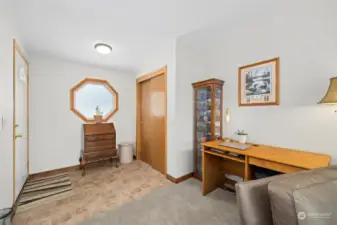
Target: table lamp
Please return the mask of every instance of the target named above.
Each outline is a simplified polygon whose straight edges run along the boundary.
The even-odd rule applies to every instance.
[[[334,77],[330,79],[330,85],[328,90],[325,95],[322,99],[318,104],[337,104],[337,77]]]
[[[225,142],[230,142],[231,140],[229,139],[228,130],[228,126],[230,121],[230,117],[229,108],[227,108],[226,111],[226,118],[225,116],[226,124],[226,137],[225,140],[224,138]]]

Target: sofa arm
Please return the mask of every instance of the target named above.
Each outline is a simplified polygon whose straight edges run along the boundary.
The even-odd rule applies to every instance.
[[[262,179],[245,182],[240,182],[236,184],[236,188],[237,202],[239,210],[239,213],[241,221],[241,225],[273,225],[273,221],[271,211],[268,192],[268,184],[275,179],[279,178],[281,176],[275,176]]]

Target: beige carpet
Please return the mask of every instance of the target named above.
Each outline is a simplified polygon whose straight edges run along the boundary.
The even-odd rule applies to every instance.
[[[179,184],[170,184],[151,193],[135,201],[126,204],[114,211],[102,213],[80,224],[81,225],[240,225],[236,201],[236,197],[233,193],[218,189],[206,196],[201,195],[201,182],[192,178]]]

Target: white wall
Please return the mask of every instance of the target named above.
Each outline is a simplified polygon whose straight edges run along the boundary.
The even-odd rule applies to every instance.
[[[318,101],[324,96],[329,84],[329,78],[337,75],[337,14],[337,3],[332,0],[319,1],[311,0],[302,0],[294,1],[287,0],[283,1],[274,1],[259,9],[259,13],[241,15],[240,19],[234,19],[230,22],[220,23],[213,27],[189,34],[190,41],[194,46],[203,50],[204,61],[206,68],[204,78],[211,76],[225,80],[224,91],[224,109],[230,108],[232,116],[229,128],[231,136],[235,138],[234,132],[238,129],[245,129],[249,134],[249,141],[263,144],[323,153],[331,155],[333,164],[337,163],[336,139],[337,129],[337,114],[333,112],[337,107],[317,105]],[[260,107],[238,107],[238,67],[274,57],[280,57],[280,106]],[[178,84],[181,76],[177,76]],[[192,163],[186,159],[185,163]]]
[[[13,198],[13,40],[14,36],[13,21],[11,17],[12,8],[10,1],[1,1],[0,12],[0,25],[1,29],[0,42],[0,110],[0,116],[3,116],[4,120],[4,126],[0,133],[0,178],[1,182],[0,189],[0,209],[7,207],[11,207]]]
[[[176,58],[176,74],[177,78],[176,87],[176,124],[177,124],[175,132],[175,165],[171,175],[175,177],[180,177],[194,171],[194,151],[193,147],[194,145],[194,93],[192,83],[210,78],[205,72],[205,67],[201,53],[190,47],[188,41],[188,37],[186,38],[183,36],[177,39]]]
[[[167,66],[167,173],[172,176],[175,176],[176,160],[177,156],[176,151],[176,91],[176,57],[175,53],[176,51],[176,41],[172,39],[169,39],[165,42],[161,43],[161,47],[157,49],[157,51],[153,52],[151,56],[144,58],[144,62],[140,69],[141,73],[137,74],[138,77],[142,75],[147,74],[156,70],[164,66]]]
[[[117,144],[124,141],[135,142],[135,126],[136,114],[135,110],[136,106],[135,79],[133,75],[123,73],[116,71],[103,69],[74,63],[44,56],[35,55],[30,57],[31,65],[31,105],[30,126],[31,130],[30,151],[30,165],[31,173],[35,173],[45,171],[71,166],[79,164],[79,155],[81,148],[81,127],[83,123],[70,109],[70,89],[79,82],[85,78],[98,78],[107,80],[116,90],[119,94],[119,111],[112,117],[111,121],[115,124],[117,135]]]

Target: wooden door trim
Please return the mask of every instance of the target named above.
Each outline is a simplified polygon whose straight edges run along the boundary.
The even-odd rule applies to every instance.
[[[27,85],[26,95],[27,107],[27,128],[26,126],[27,132],[27,150],[26,148],[27,154],[27,180],[29,176],[29,122],[29,83],[30,69],[28,59],[19,45],[15,39],[13,39],[13,204],[15,203],[16,189],[16,145],[15,141],[16,131],[16,52],[20,53],[19,54],[23,59],[27,65],[27,81],[26,79]]]
[[[140,97],[141,95],[140,90],[140,86],[142,82],[149,80],[155,77],[163,75],[164,77],[165,96],[164,101],[164,113],[165,111],[164,120],[164,125],[165,141],[164,148],[165,166],[164,175],[167,176],[167,66],[165,66],[153,72],[141,76],[136,79],[136,159],[139,160],[141,155],[140,156],[141,150],[141,144],[140,146],[141,140],[140,119]]]
[[[148,74],[145,74],[137,78],[137,84],[145,81],[155,77],[158,76],[165,74],[164,75],[166,79],[167,70],[167,66],[165,66],[161,68]]]

